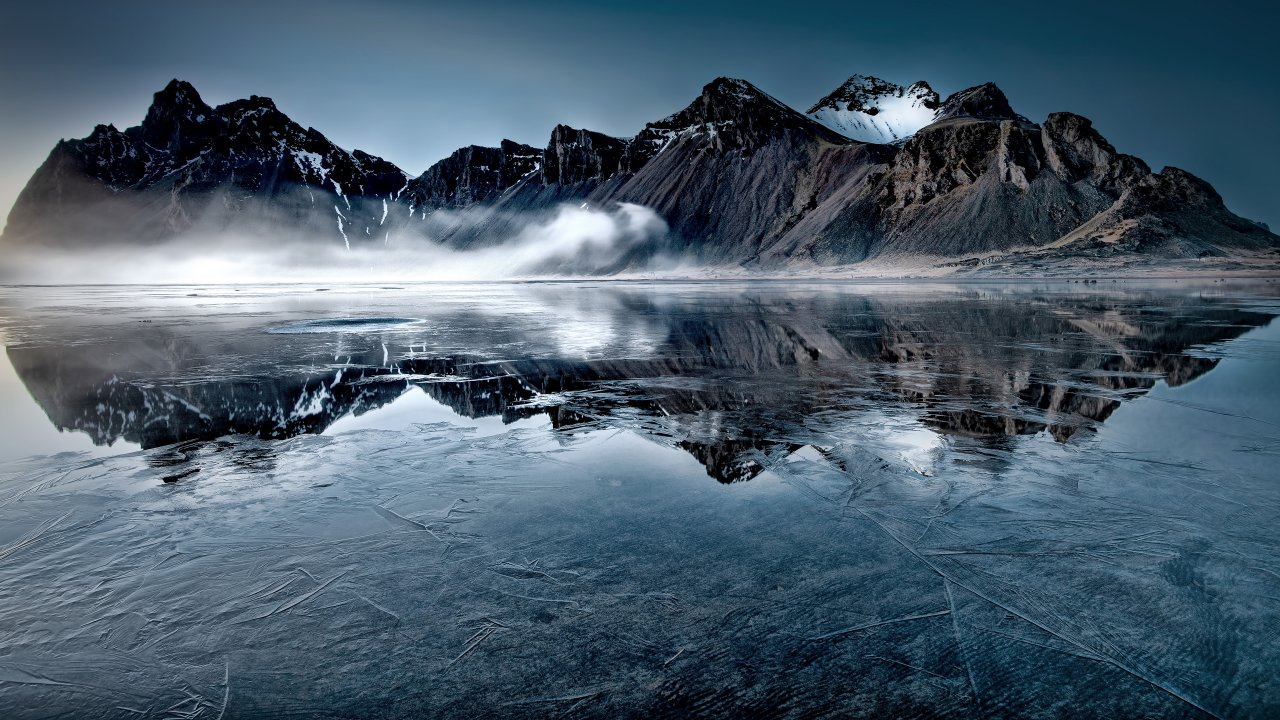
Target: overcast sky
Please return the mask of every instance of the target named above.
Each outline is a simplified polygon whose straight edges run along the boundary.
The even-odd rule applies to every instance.
[[[1121,151],[1139,155],[1155,167],[1173,164],[1210,180],[1236,212],[1280,228],[1280,131],[1280,55],[1275,36],[1280,13],[1259,2],[932,2],[636,2],[344,2],[76,2],[20,3],[8,0],[0,11],[0,206],[5,214],[28,177],[60,138],[86,136],[96,123],[138,124],[155,92],[174,76],[192,82],[211,105],[254,94],[269,96],[298,123],[316,127],[344,148],[361,148],[417,174],[460,146],[512,139],[543,147],[556,122],[623,136],[686,105],[706,82],[719,75],[742,77],[802,111],[855,72],[904,83],[926,78],[942,94],[990,80],[1002,86],[1018,111],[1040,122],[1051,111],[1067,110],[1086,115]]]

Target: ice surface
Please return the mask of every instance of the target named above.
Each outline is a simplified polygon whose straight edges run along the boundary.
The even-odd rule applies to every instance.
[[[0,289],[0,326],[11,368],[5,398],[27,391],[47,420],[4,406],[5,424],[41,420],[117,450],[23,457],[17,442],[47,452],[33,435],[6,435],[0,485],[0,702],[4,717],[728,716],[882,716],[1267,717],[1280,708],[1275,620],[1280,609],[1280,494],[1273,465],[1280,450],[1280,306],[1271,287],[1015,286],[678,285],[671,284]]]

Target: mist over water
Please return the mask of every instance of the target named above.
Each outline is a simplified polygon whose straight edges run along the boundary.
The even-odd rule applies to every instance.
[[[418,222],[383,229],[381,225],[290,226],[274,219],[253,220],[247,212],[228,229],[209,229],[217,221],[202,222],[179,237],[153,244],[118,244],[107,241],[93,248],[44,247],[12,250],[0,271],[0,282],[40,284],[113,284],[292,282],[304,281],[349,282],[376,280],[427,281],[503,280],[534,276],[594,275],[615,271],[627,258],[641,258],[645,267],[666,267],[675,263],[660,256],[667,225],[651,208],[627,202],[600,208],[563,204],[553,212],[501,218],[508,229],[493,243],[461,248],[449,243],[448,237],[473,231],[494,219],[491,213],[472,210],[438,211]]]

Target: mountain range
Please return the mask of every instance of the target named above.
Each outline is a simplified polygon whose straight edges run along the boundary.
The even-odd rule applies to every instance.
[[[602,209],[624,202],[649,207],[668,224],[664,240],[631,248],[599,272],[637,269],[658,253],[691,265],[768,270],[923,260],[961,269],[1006,259],[1143,257],[1169,260],[1252,256],[1280,266],[1280,239],[1264,225],[1233,215],[1209,183],[1173,166],[1154,172],[1141,159],[1120,153],[1081,115],[1055,112],[1038,124],[1017,113],[1001,90],[989,82],[942,97],[925,81],[904,86],[857,74],[802,114],[743,80],[718,77],[686,107],[624,139],[560,124],[541,148],[504,139],[497,147],[462,147],[415,178],[382,158],[340,148],[315,129],[302,127],[261,96],[209,107],[190,84],[175,79],[157,94],[142,124],[123,130],[99,124],[86,139],[60,141],[21,192],[2,235],[5,246],[69,248],[156,244],[194,231],[221,233],[283,226],[306,234],[310,242],[348,247],[384,245],[422,237],[455,249],[501,244],[530,220],[567,205]]]

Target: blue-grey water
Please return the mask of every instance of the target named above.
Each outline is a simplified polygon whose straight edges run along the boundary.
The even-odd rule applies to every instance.
[[[1277,282],[1053,283],[1049,284],[597,283],[119,288],[0,288],[0,715],[7,718],[530,717],[1274,717],[1280,714],[1280,292]]]

